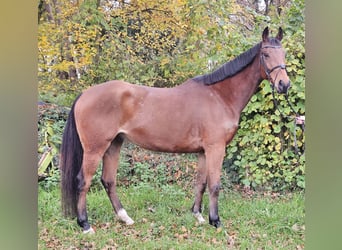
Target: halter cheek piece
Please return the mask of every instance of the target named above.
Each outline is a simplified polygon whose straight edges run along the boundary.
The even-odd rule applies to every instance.
[[[261,52],[260,60],[263,67],[266,75],[271,85],[272,89],[273,102],[275,107],[276,107],[280,114],[282,118],[292,118],[289,116],[287,116],[283,114],[279,108],[275,99],[274,89],[274,85],[272,83],[272,79],[270,75],[273,71],[279,68],[282,70],[287,68],[285,64],[281,64],[274,67],[270,69],[267,68],[265,61],[264,56]],[[285,98],[289,106],[294,113],[295,114],[294,125],[294,129],[293,134],[294,138],[295,150],[296,154],[300,155],[298,148],[296,136],[296,124],[297,126],[296,120],[299,115],[295,110],[291,104],[288,98],[288,93],[285,93]],[[263,47],[260,49],[267,48],[272,48],[277,49],[282,47],[280,46],[276,46],[268,45]],[[279,73],[279,70],[273,82],[274,83],[275,82]],[[304,126],[302,123],[302,129],[304,132]]]
[[[286,69],[286,65],[284,64],[280,64],[270,69],[268,69],[267,64],[266,66],[265,59],[263,53],[261,53],[261,55],[260,60],[263,67],[268,80],[273,83],[276,81],[279,71],[276,76],[276,77],[273,82],[270,74],[275,70],[279,68],[282,69]],[[279,49],[283,47],[279,46],[276,46],[268,45],[261,48],[262,49],[266,48],[270,48]],[[273,87],[272,83],[271,86]]]

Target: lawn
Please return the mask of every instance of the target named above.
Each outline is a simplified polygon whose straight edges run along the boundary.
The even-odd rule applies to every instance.
[[[39,186],[38,199],[38,226],[39,232],[38,249],[45,249],[304,249],[304,193],[291,193],[285,194],[242,192],[223,189],[220,194],[219,207],[222,227],[217,229],[207,224],[198,224],[190,211],[193,200],[193,193],[191,189],[182,187],[178,184],[155,187],[151,183],[145,182],[138,185],[122,186],[118,188],[119,195],[129,215],[135,220],[135,224],[131,226],[124,225],[116,219],[104,189],[94,188],[88,193],[88,213],[90,222],[96,231],[95,235],[83,235],[75,220],[63,218],[60,206],[60,192],[57,186],[46,188]],[[204,198],[204,208],[203,217],[208,218],[208,197],[206,192]]]

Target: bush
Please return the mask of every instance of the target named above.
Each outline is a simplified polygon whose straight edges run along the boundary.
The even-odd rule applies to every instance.
[[[294,114],[290,107],[286,101],[284,95],[276,95],[275,97],[278,108],[275,107],[270,84],[265,80],[260,86],[259,91],[253,96],[241,115],[240,126],[236,136],[227,148],[227,155],[224,168],[228,174],[232,177],[234,182],[256,189],[281,190],[305,189],[305,143],[304,126],[296,125],[294,121]],[[286,62],[287,60],[287,71],[291,81],[291,87],[289,91],[289,102],[293,105],[296,112],[300,115],[305,115],[305,57],[304,38],[305,34],[304,29],[304,2],[301,0],[295,0],[289,8],[283,9],[283,13],[281,17],[274,13],[270,13],[272,20],[272,30],[276,30],[277,27],[282,26],[286,32],[282,42],[287,51]],[[265,20],[261,18],[259,27],[263,27]]]
[[[38,169],[38,180],[40,181],[46,179],[49,185],[55,182],[59,182],[59,172],[57,167],[59,164],[59,149],[61,144],[61,140],[66,120],[68,115],[69,109],[53,104],[43,102],[39,102],[38,105],[38,156],[39,160]]]

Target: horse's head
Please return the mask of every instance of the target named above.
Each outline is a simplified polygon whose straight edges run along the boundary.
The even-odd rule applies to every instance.
[[[290,80],[288,76],[286,71],[285,56],[285,51],[282,46],[280,41],[282,40],[283,35],[283,31],[280,27],[276,38],[269,38],[269,30],[267,26],[263,31],[262,38],[260,57],[262,75],[264,79],[268,79],[271,83],[272,87],[275,87],[278,93],[286,93],[290,85]]]

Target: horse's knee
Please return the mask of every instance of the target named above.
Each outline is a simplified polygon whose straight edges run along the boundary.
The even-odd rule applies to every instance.
[[[78,190],[82,189],[84,187],[85,183],[82,168],[79,173],[78,173],[76,177],[77,185]]]
[[[205,182],[203,183],[198,184],[199,192],[203,194],[205,192],[206,186],[207,183]]]
[[[209,191],[210,195],[217,196],[219,195],[220,187],[222,185],[218,184],[216,184],[214,185],[209,187]]]
[[[111,180],[111,181],[106,180],[104,177],[101,177],[101,182],[107,192],[109,192],[112,186],[115,184],[114,181]]]

